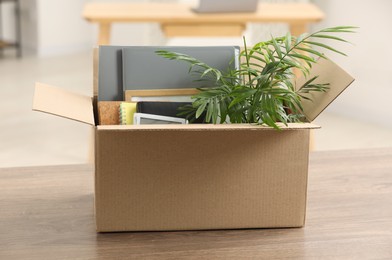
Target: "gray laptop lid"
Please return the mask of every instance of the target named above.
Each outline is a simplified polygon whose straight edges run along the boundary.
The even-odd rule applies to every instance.
[[[257,9],[258,0],[200,0],[199,2],[199,6],[193,10],[196,12],[201,13],[210,13],[233,12],[255,12]]]
[[[146,47],[137,46],[133,47],[127,47],[123,48],[123,84],[124,90],[161,89],[186,88],[206,87],[206,81],[194,81],[199,79],[198,75],[188,73],[190,64],[184,61],[170,60],[156,54],[155,51],[160,50],[166,50],[186,54],[196,58],[213,67],[218,69],[224,73],[229,69],[238,68],[238,62],[233,62],[238,59],[239,51],[239,47],[235,46],[219,46],[197,47],[170,47],[150,46]]]

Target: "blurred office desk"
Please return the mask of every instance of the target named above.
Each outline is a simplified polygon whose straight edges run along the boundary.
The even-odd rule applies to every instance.
[[[105,45],[110,44],[110,35],[112,23],[128,23],[151,22],[160,24],[163,31],[167,37],[184,36],[241,36],[246,27],[247,23],[267,23],[271,22],[278,23],[285,23],[289,24],[292,35],[298,35],[307,31],[307,26],[311,23],[317,22],[322,20],[324,16],[323,12],[315,5],[311,3],[259,3],[258,10],[253,13],[235,13],[213,14],[198,14],[193,12],[190,5],[175,3],[110,3],[94,2],[85,4],[83,12],[83,17],[91,23],[97,23],[99,27],[98,45]]]
[[[245,259],[287,259],[392,259],[392,148],[382,149],[320,152],[311,153],[310,161],[307,219],[305,228],[279,229],[262,229],[172,232],[145,232],[97,234],[94,227],[93,206],[93,172],[91,167],[83,165],[55,166],[0,169],[0,259],[179,259]]]

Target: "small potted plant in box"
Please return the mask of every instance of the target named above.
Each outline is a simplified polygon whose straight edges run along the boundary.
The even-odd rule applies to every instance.
[[[346,55],[319,40],[326,39],[335,41],[348,42],[344,39],[336,36],[337,33],[353,33],[356,27],[349,26],[340,26],[321,30],[311,34],[303,34],[297,37],[288,33],[283,37],[272,38],[268,41],[258,43],[251,48],[248,48],[244,38],[244,49],[240,55],[240,68],[224,73],[190,56],[179,53],[164,51],[157,51],[159,55],[169,59],[189,62],[191,71],[199,74],[201,79],[206,79],[212,86],[205,88],[199,88],[200,92],[192,97],[194,101],[191,105],[182,107],[180,114],[185,115],[190,120],[198,118],[204,113],[206,123],[249,123],[264,124],[279,129],[277,122],[285,124],[292,122],[300,122],[303,118],[301,100],[308,98],[303,94],[315,91],[326,91],[329,83],[318,84],[314,82],[317,76],[310,78],[301,86],[294,86],[294,79],[298,71],[307,77],[312,66],[320,58],[324,59],[328,58],[322,53],[314,48],[325,49],[344,55]]]

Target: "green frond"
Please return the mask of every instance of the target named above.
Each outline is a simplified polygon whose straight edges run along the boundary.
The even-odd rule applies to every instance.
[[[304,41],[304,43],[306,43],[310,45],[313,45],[321,47],[325,49],[327,49],[342,55],[344,56],[348,56],[346,54],[331,47],[325,44],[317,42],[311,41]]]
[[[282,59],[283,55],[282,56],[281,46],[278,46],[278,44],[275,39],[275,38],[272,37],[272,42],[274,49],[274,50],[277,54],[279,59]]]
[[[324,54],[320,52],[310,48],[301,47],[297,47],[294,49],[301,51],[305,53],[308,53],[316,55],[317,57],[321,57],[322,58],[327,59],[327,58]]]
[[[294,85],[295,71],[300,71],[306,78],[309,74],[312,66],[320,58],[328,59],[320,48],[346,56],[346,54],[332,47],[323,41],[349,43],[345,39],[336,35],[338,33],[354,33],[359,28],[352,26],[338,26],[336,27],[326,28],[310,34],[306,33],[299,36],[295,36],[288,33],[282,37],[272,37],[269,41],[260,42],[249,48],[244,37],[244,49],[240,54],[240,68],[233,70],[224,73],[194,58],[184,54],[165,51],[157,51],[158,55],[171,60],[183,61],[189,63],[189,72],[198,75],[200,79],[208,83],[209,88],[201,88],[199,93],[192,97],[193,101],[192,106],[186,106],[179,112],[190,120],[204,116],[207,123],[224,123],[228,120],[232,123],[247,123],[264,124],[279,130],[277,122],[285,124],[292,122],[301,122],[304,118],[302,104],[302,100],[312,100],[307,93],[327,91],[329,87],[328,82],[315,84],[317,77],[310,78],[298,89]]]
[[[314,38],[319,38],[328,39],[344,42],[348,43],[350,42],[342,38],[330,35],[320,34],[315,34],[311,36]]]
[[[286,35],[284,42],[285,44],[285,48],[287,53],[290,52],[290,49],[292,45],[292,38],[290,33],[289,31]]]

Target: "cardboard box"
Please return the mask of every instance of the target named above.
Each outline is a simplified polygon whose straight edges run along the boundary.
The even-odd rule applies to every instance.
[[[264,126],[230,124],[222,125],[164,125],[112,126],[96,125],[94,113],[94,98],[71,93],[59,88],[37,83],[35,91],[33,109],[90,124],[95,130],[95,208],[97,232],[129,231],[182,230],[293,227],[302,227],[305,221],[309,144],[309,131],[319,127],[309,123],[291,124],[282,127],[282,132]],[[314,103],[304,103],[307,118],[310,123],[342,90],[343,91],[354,79],[330,61],[318,63],[314,69],[316,73],[322,72],[319,80],[331,82],[331,89],[324,95],[316,93]]]

